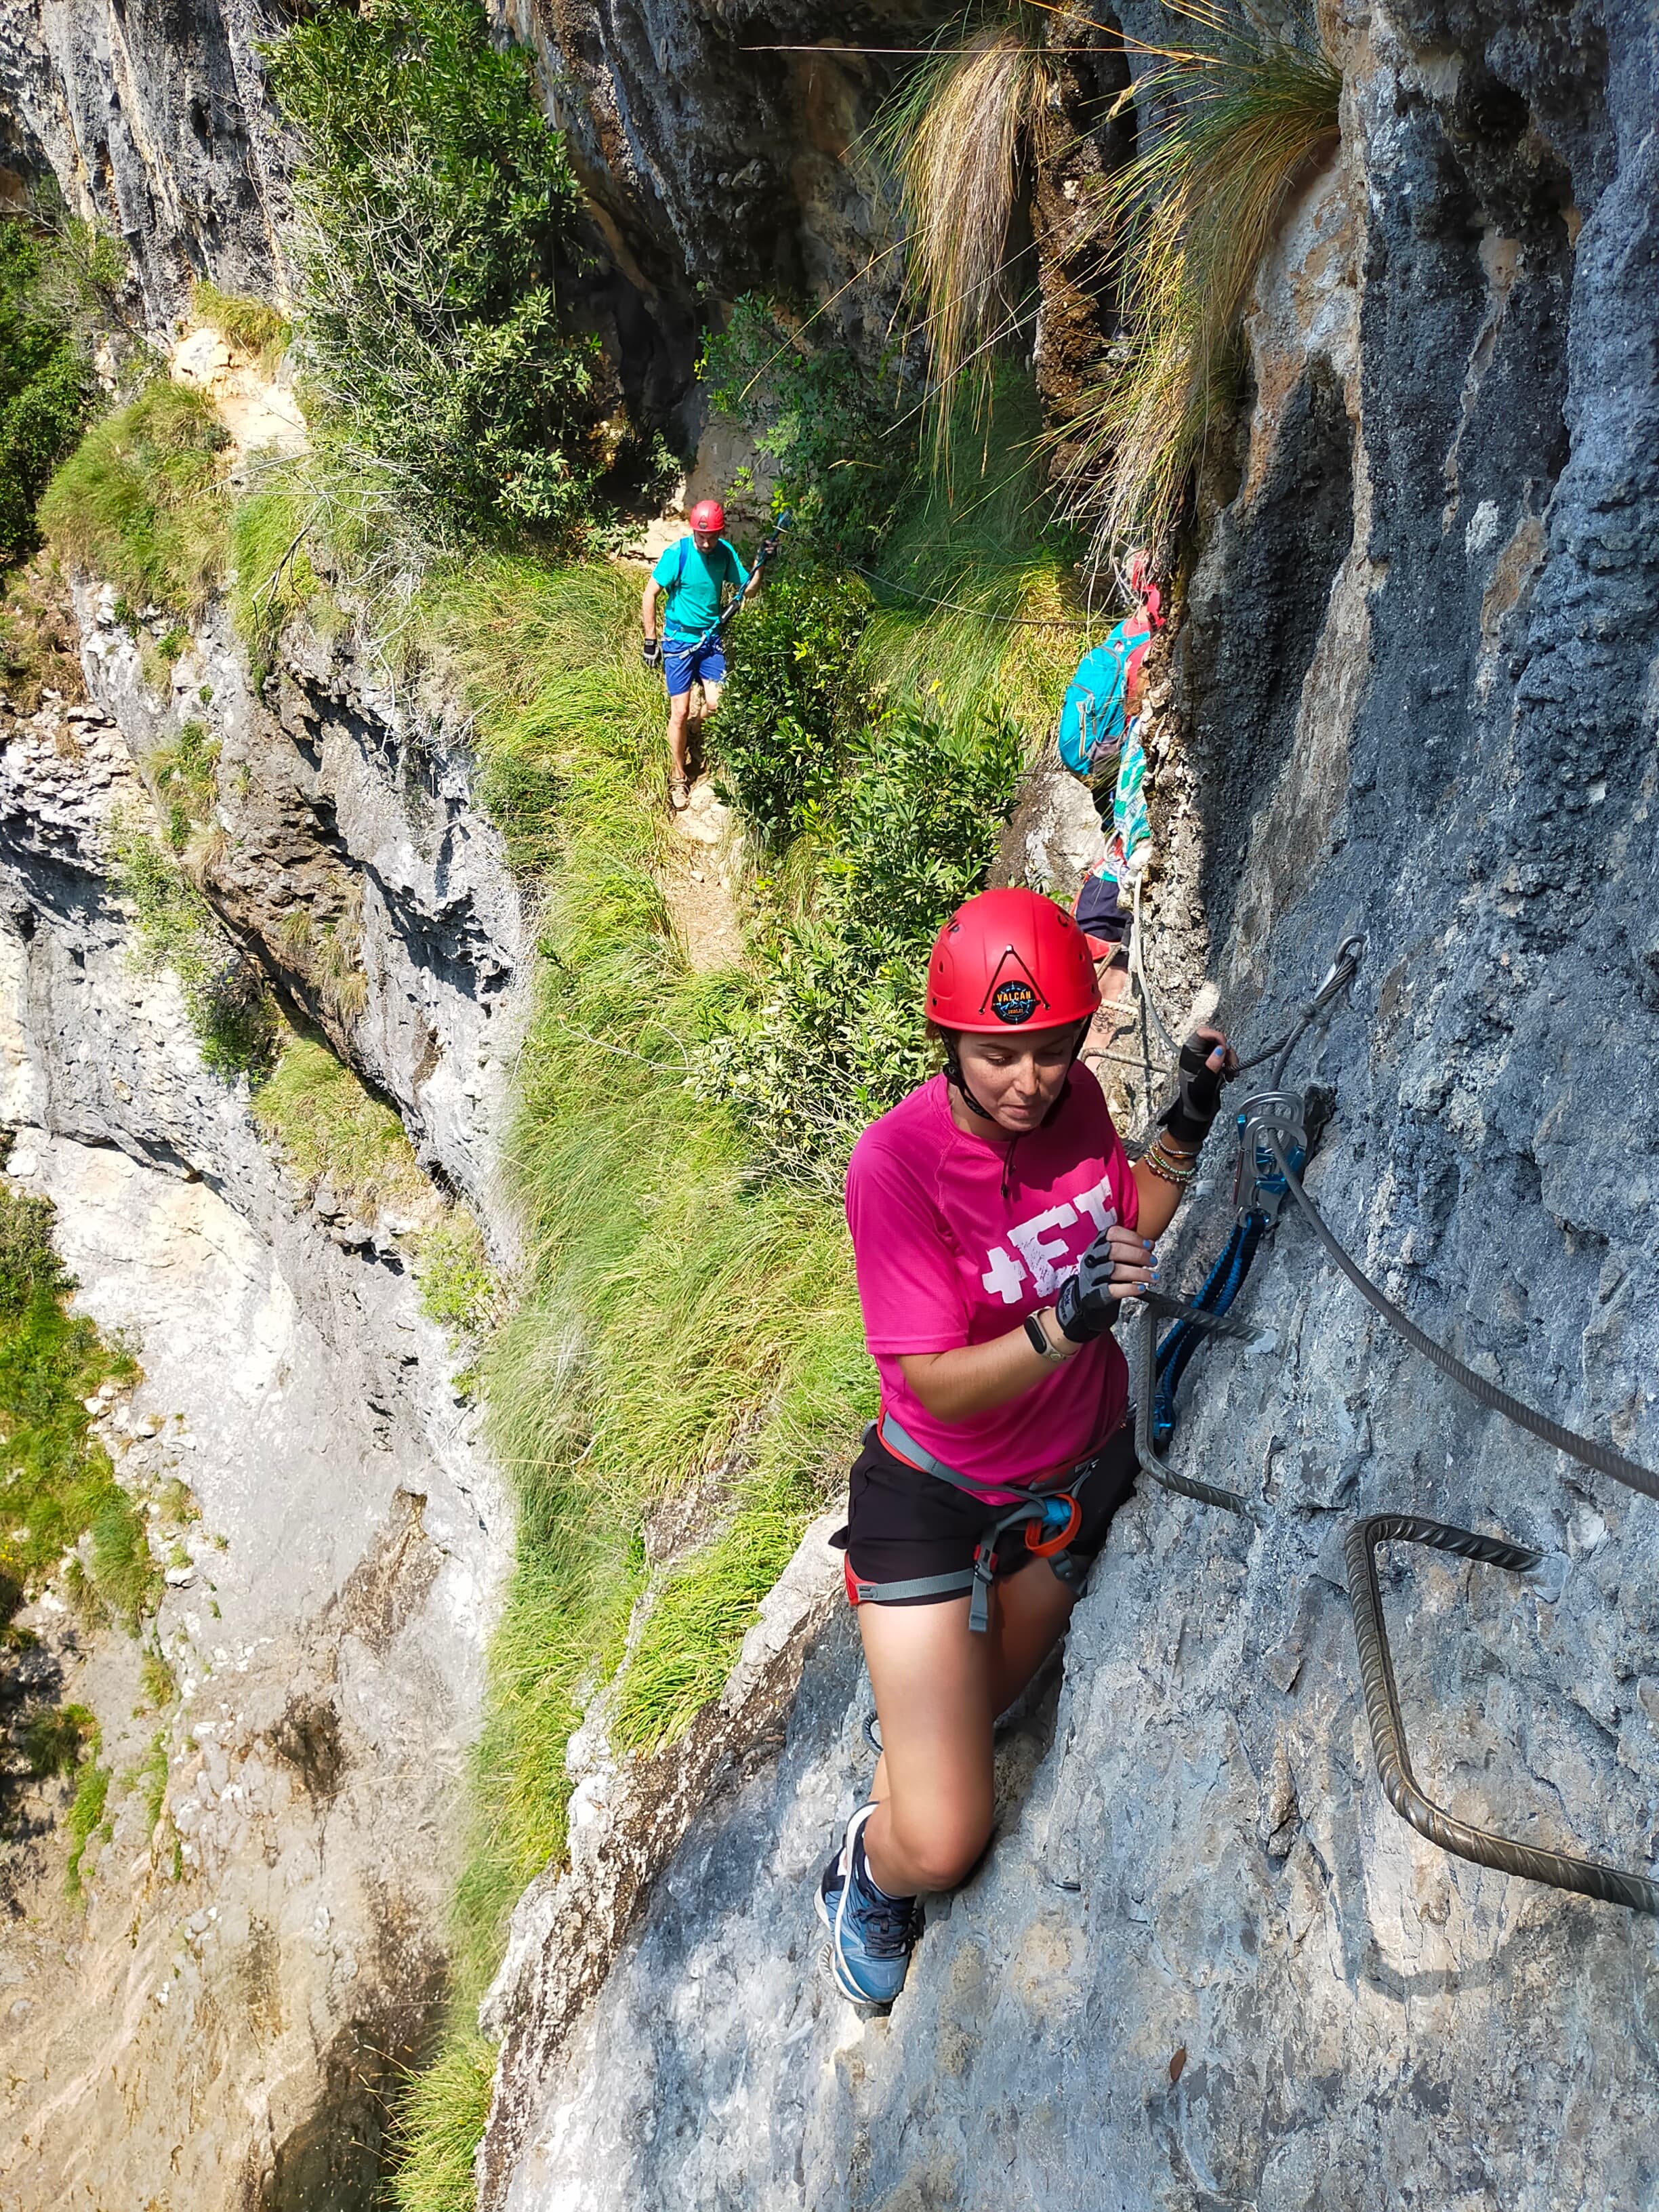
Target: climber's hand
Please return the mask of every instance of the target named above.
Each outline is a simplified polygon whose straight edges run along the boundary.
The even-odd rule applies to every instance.
[[[1156,1279],[1156,1263],[1152,1245],[1135,1231],[1115,1224],[1100,1233],[1083,1256],[1076,1273],[1063,1282],[1054,1310],[1062,1334],[1076,1343],[1099,1336],[1115,1324],[1121,1300],[1138,1295]]]
[[[1201,1144],[1220,1109],[1222,1085],[1237,1071],[1237,1054],[1220,1031],[1206,1028],[1194,1030],[1182,1047],[1178,1060],[1178,1095],[1162,1117],[1162,1124],[1178,1143],[1195,1148]]]
[[[641,649],[641,658],[646,669],[653,670],[659,666],[662,659],[662,647],[659,641],[654,637],[643,640]]]

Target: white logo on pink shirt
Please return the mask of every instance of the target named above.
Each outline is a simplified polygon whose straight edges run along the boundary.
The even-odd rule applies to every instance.
[[[984,1288],[1011,1305],[1019,1303],[1028,1280],[1037,1297],[1052,1297],[1064,1279],[1075,1273],[1081,1255],[1072,1256],[1068,1238],[1046,1233],[1071,1228],[1084,1213],[1092,1224],[1089,1241],[1116,1222],[1118,1215],[1111,1201],[1109,1173],[1095,1186],[1009,1229],[1008,1235],[1015,1252],[999,1243],[988,1250],[988,1268],[981,1277]]]

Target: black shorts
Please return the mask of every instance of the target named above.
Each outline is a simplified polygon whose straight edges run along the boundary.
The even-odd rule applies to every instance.
[[[872,1426],[851,1470],[848,1522],[830,1541],[847,1552],[853,1577],[863,1583],[897,1582],[971,1569],[979,1540],[1010,1507],[988,1504],[901,1461],[880,1443]],[[1068,1553],[1079,1564],[1091,1560],[1103,1544],[1113,1517],[1132,1492],[1138,1468],[1131,1421],[1127,1420],[1101,1448],[1098,1465],[1078,1493],[1083,1518]],[[998,1579],[1007,1578],[1036,1559],[1018,1526],[1010,1529],[999,1546]],[[948,1602],[948,1594],[892,1601],[901,1605]]]

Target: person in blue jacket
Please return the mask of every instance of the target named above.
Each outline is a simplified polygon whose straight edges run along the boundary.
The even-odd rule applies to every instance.
[[[717,709],[726,669],[721,629],[722,617],[730,605],[753,593],[758,584],[723,533],[726,520],[721,503],[708,499],[691,507],[690,534],[664,550],[643,592],[641,611],[645,665],[662,667],[669,701],[670,801],[676,811],[684,810],[690,796],[689,750],[692,728]],[[658,601],[666,599],[659,641]]]

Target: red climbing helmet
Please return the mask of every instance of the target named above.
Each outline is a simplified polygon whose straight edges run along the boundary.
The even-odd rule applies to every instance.
[[[1041,1030],[1091,1018],[1101,1002],[1099,987],[1086,939],[1073,916],[1046,896],[1024,888],[1010,888],[983,892],[963,904],[941,928],[929,959],[926,1006],[927,1018],[943,1030],[994,1035],[1028,1025]]]
[[[723,506],[716,500],[706,500],[698,502],[690,510],[689,521],[693,531],[719,533],[724,531],[726,520]]]

